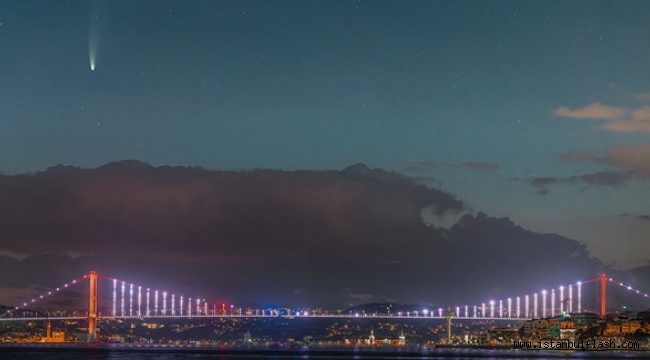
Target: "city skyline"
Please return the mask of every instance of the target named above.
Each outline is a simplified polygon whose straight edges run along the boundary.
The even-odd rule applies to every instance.
[[[442,295],[405,284],[402,279],[446,285],[468,282],[478,272],[495,274],[504,267],[550,287],[567,276],[591,276],[600,271],[629,272],[638,281],[649,278],[650,82],[650,5],[644,1],[540,2],[249,1],[92,1],[7,1],[0,4],[0,45],[6,50],[0,64],[0,212],[0,268],[18,277],[0,281],[0,289],[10,294],[29,293],[67,271],[86,271],[90,264],[132,273],[144,266],[143,280],[161,271],[192,288],[193,279],[209,280],[231,289],[233,299],[256,296],[238,285],[262,274],[273,276],[272,287],[257,279],[253,287],[281,299],[291,296],[306,302],[332,293],[326,301],[389,300],[401,295],[414,302]],[[489,278],[476,282],[486,296],[501,291]],[[22,287],[37,278],[36,264],[49,272],[44,282]],[[388,291],[381,281],[388,281],[396,287]]]

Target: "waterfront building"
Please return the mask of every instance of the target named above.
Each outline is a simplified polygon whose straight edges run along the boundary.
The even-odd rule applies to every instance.
[[[43,338],[42,342],[52,343],[56,343],[65,342],[65,332],[63,331],[52,331],[51,327],[51,323],[48,321],[47,323],[46,334],[45,338]]]
[[[571,320],[563,319],[559,324],[559,339],[563,340],[567,340],[571,341],[575,340],[576,334],[576,330],[574,322]]]
[[[548,319],[533,319],[525,322],[521,328],[520,333],[523,338],[529,338],[533,337],[541,339],[549,337],[550,331],[551,321]]]
[[[590,327],[597,323],[601,320],[600,316],[594,313],[588,312],[583,312],[579,313],[571,313],[570,316],[571,320],[574,322],[574,326],[578,329],[582,329]]]

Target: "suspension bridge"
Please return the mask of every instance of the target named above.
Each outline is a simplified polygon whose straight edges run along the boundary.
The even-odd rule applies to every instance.
[[[75,320],[87,320],[89,339],[96,337],[98,321],[105,319],[146,319],[233,318],[259,318],[278,317],[301,318],[324,318],[429,319],[450,319],[520,321],[538,318],[545,318],[587,311],[596,312],[604,317],[607,310],[607,290],[608,284],[621,288],[637,296],[650,300],[648,294],[604,275],[590,279],[532,293],[503,299],[491,300],[478,304],[390,313],[367,313],[345,312],[331,313],[316,311],[286,309],[282,311],[273,309],[228,309],[206,299],[187,297],[166,291],[154,289],[98,274],[95,270],[87,274],[32,298],[8,310],[0,317],[0,321]],[[39,304],[67,289],[87,286],[87,310],[82,313],[68,314],[55,313],[45,315],[41,312],[34,310]],[[591,283],[598,288],[600,309],[585,309],[583,305],[583,287]],[[104,298],[109,303],[100,305],[100,279],[104,285],[102,291],[108,293]]]

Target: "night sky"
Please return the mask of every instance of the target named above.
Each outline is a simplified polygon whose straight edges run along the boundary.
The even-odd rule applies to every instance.
[[[650,248],[650,1],[0,1],[0,259],[1,272],[21,275],[0,280],[0,304],[66,280],[97,266],[99,271],[145,283],[172,282],[190,292],[215,284],[206,294],[237,300],[269,299],[279,303],[350,302],[366,300],[449,301],[454,297],[499,295],[505,282],[488,276],[477,289],[459,289],[440,296],[434,285],[449,286],[475,279],[477,271],[526,276],[528,280],[510,282],[515,291],[536,281],[543,287],[613,269],[623,270],[648,265]]]

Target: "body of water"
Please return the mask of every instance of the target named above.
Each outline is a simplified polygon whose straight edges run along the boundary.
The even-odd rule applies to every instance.
[[[221,359],[225,360],[260,359],[275,359],[279,360],[290,359],[381,359],[386,360],[409,359],[437,360],[450,359],[510,359],[514,360],[537,359],[643,359],[650,357],[650,351],[559,351],[494,349],[420,348],[416,347],[406,348],[367,347],[325,348],[233,348],[210,346],[176,346],[154,345],[108,344],[0,344],[0,360],[8,359],[43,360],[57,359],[66,360],[140,360]]]
[[[398,348],[394,349],[378,348],[369,348],[291,349],[227,349],[208,347],[183,348],[173,347],[137,347],[109,344],[98,346],[21,346],[0,346],[0,359],[34,360],[143,360],[218,359],[222,360],[265,359],[283,360],[288,359],[347,359],[364,360],[376,359],[387,360],[410,359],[435,360],[440,359],[466,359],[470,360],[501,359],[630,359],[649,358],[650,352],[605,351],[597,352],[573,351],[493,350],[465,349]]]

